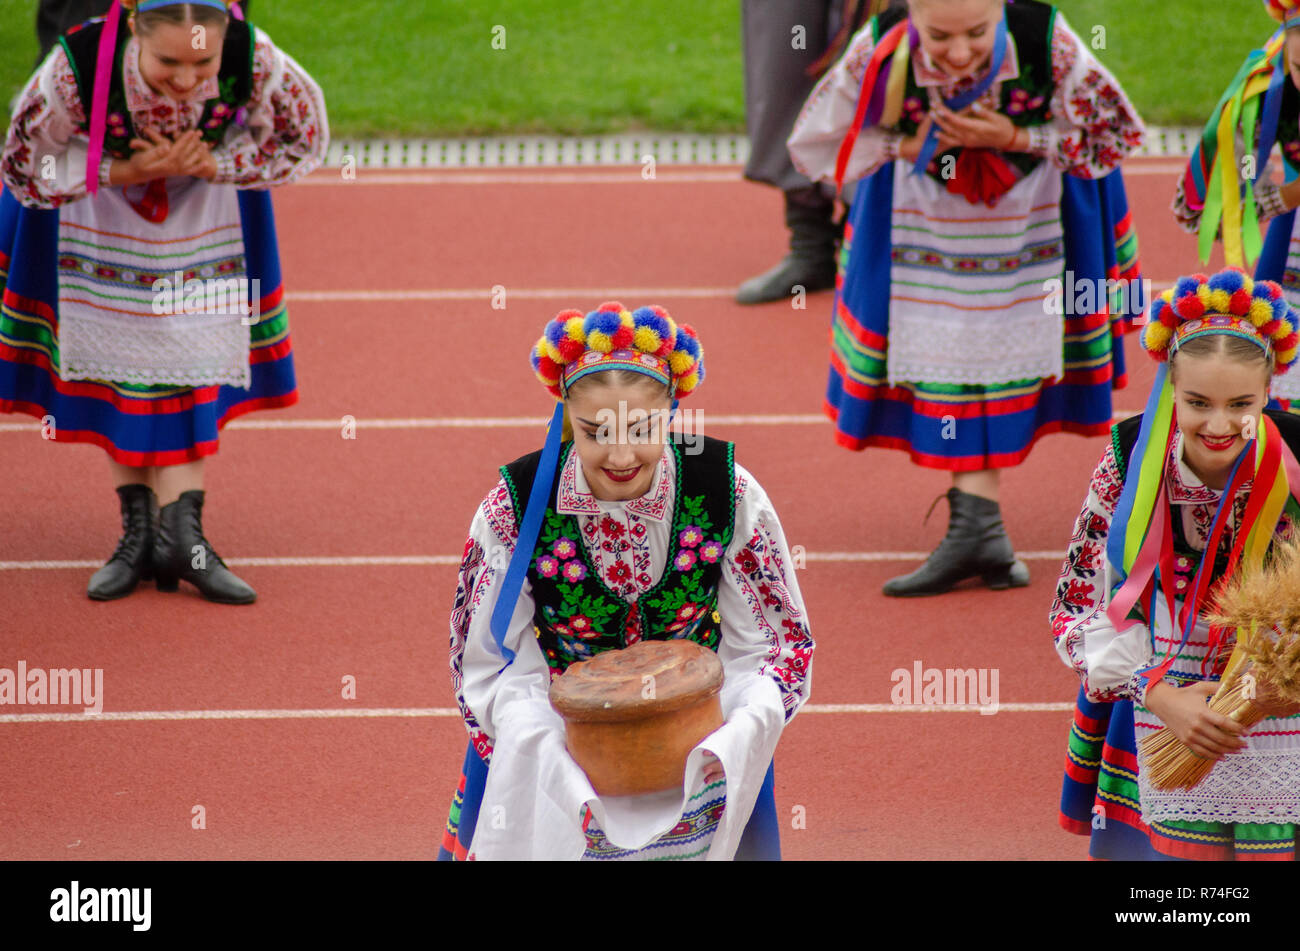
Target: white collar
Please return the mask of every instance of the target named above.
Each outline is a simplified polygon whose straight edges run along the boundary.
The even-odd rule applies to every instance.
[[[631,500],[615,502],[602,502],[592,494],[575,449],[571,450],[560,475],[556,509],[559,514],[576,515],[599,515],[603,511],[602,506],[623,506],[628,513],[656,521],[665,522],[672,518],[672,504],[675,494],[676,465],[673,453],[666,448],[655,468],[649,488],[643,496]]]
[[[1174,436],[1166,466],[1169,501],[1173,503],[1188,503],[1193,504],[1216,503],[1222,498],[1223,490],[1209,487],[1193,471],[1185,460],[1184,445],[1181,429],[1175,427]],[[1251,481],[1247,481],[1242,488],[1248,488]]]

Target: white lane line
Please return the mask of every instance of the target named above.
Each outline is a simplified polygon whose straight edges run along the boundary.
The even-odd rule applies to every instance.
[[[481,169],[468,170],[422,171],[416,170],[362,171],[345,176],[342,168],[321,171],[298,181],[296,185],[313,187],[412,186],[552,185],[599,184],[654,186],[668,184],[731,183],[753,186],[743,176],[743,164],[722,165],[709,169],[675,171],[659,166],[651,179],[643,175],[644,166],[635,164],[609,164],[598,170],[530,171],[513,168],[490,171]],[[1153,159],[1126,162],[1122,170],[1125,177],[1144,176],[1163,176],[1180,174],[1187,168],[1185,162]]]
[[[508,297],[525,300],[607,300],[689,298],[700,299],[733,298],[736,287],[586,288],[514,288],[502,284]],[[285,298],[288,303],[317,302],[353,302],[448,301],[491,301],[499,294],[491,288],[462,288],[440,289],[416,288],[407,289],[377,290],[373,289],[303,290],[286,292]],[[1151,291],[1154,296],[1173,286],[1173,281],[1151,280]]]
[[[319,173],[301,180],[296,184],[310,186],[354,186],[358,185],[385,186],[435,185],[564,184],[681,184],[731,182],[744,182],[741,165],[718,170],[681,172],[657,169],[653,178],[647,179],[642,176],[642,166],[620,166],[618,170],[594,171],[588,173],[574,172],[549,172],[504,171],[497,173],[474,171],[360,173],[349,179],[342,178],[340,169],[333,174]]]
[[[76,713],[60,713],[0,714],[0,723],[53,723],[242,720],[383,718],[458,718],[461,712],[456,708],[324,708],[320,709],[271,709],[103,712],[98,714]],[[799,712],[814,714],[938,713],[980,713],[982,706],[967,704],[939,705],[900,705],[880,703],[876,704],[807,704]],[[1066,712],[1074,709],[1074,703],[1001,703],[997,705],[998,712]]]
[[[597,301],[656,298],[729,298],[735,296],[735,287],[620,288],[518,288],[502,285],[509,298],[528,300],[562,300]],[[490,301],[499,294],[489,287],[481,288],[421,289],[400,289],[390,290],[356,289],[286,292],[285,298],[288,303],[303,302],[383,302],[406,301]]]
[[[460,417],[382,418],[352,417],[346,421],[358,429],[432,429],[540,428],[547,423],[547,417],[526,417]],[[822,414],[706,414],[700,409],[698,419],[712,425],[829,425],[829,419]],[[301,418],[297,419],[235,420],[223,428],[234,430],[339,430],[345,421],[343,416],[330,419]],[[40,432],[40,423],[0,423],[0,433]],[[1141,411],[1120,411],[1114,414],[1111,422],[1119,422]],[[681,423],[676,423],[672,431],[679,431]]]
[[[229,566],[240,567],[294,568],[299,567],[402,567],[459,566],[462,559],[457,555],[431,555],[427,556],[379,556],[235,557],[223,559]],[[863,562],[908,562],[925,560],[931,553],[919,551],[891,551],[865,552],[805,552],[802,557],[808,562],[846,563]],[[90,560],[58,560],[0,561],[0,571],[44,571],[98,568],[104,563],[102,559]],[[1021,551],[1016,556],[1028,561],[1059,561],[1066,556],[1063,551]]]

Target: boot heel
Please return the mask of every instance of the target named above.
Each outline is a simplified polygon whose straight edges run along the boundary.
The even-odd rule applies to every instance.
[[[174,592],[178,590],[178,578],[173,575],[166,575],[162,573],[158,573],[155,577],[156,590],[163,592]]]
[[[1023,587],[1029,584],[1028,568],[1021,561],[1017,560],[1010,565],[1001,566],[997,568],[987,570],[981,575],[986,586],[993,590],[1004,590],[1014,587]]]

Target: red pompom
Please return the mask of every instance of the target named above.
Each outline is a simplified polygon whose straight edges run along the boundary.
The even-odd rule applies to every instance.
[[[1300,335],[1293,331],[1281,340],[1274,343],[1275,350],[1281,352],[1287,351],[1297,347],[1300,342]]]
[[[1233,315],[1243,316],[1247,314],[1254,296],[1247,292],[1243,287],[1232,294],[1229,301],[1229,310]]]
[[[567,309],[560,312],[553,318],[553,322],[558,322],[562,324],[568,320],[575,317],[582,319],[585,315],[582,311],[575,309]]]
[[[596,310],[603,312],[619,313],[625,309],[624,305],[620,302],[614,301],[608,301],[600,304]]]
[[[560,341],[557,348],[561,356],[566,363],[570,363],[580,358],[586,349],[585,342],[565,336]]]
[[[1163,306],[1160,310],[1158,319],[1160,323],[1172,330],[1177,328],[1180,322],[1180,318],[1174,310],[1172,306]]]
[[[1256,281],[1254,286],[1258,289],[1261,285],[1266,288],[1269,300],[1275,300],[1281,297],[1283,292],[1279,284],[1273,281]]]
[[[1196,294],[1189,294],[1174,301],[1174,306],[1178,314],[1185,320],[1199,319],[1205,312],[1205,304]]]
[[[632,348],[634,340],[634,328],[622,325],[611,336],[612,347],[617,350]]]
[[[1282,328],[1282,322],[1273,318],[1258,328],[1258,332],[1265,338],[1270,339]]]
[[[537,370],[538,374],[546,379],[558,380],[561,375],[561,368],[548,356],[544,354],[539,357]]]

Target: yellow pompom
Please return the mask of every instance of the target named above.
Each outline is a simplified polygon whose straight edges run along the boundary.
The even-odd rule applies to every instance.
[[[646,353],[656,353],[663,342],[654,329],[648,326],[643,326],[635,330],[634,337],[634,346],[639,350]]]
[[[676,390],[679,395],[686,395],[693,391],[699,382],[699,376],[698,372],[694,372],[676,381]]]
[[[1288,365],[1294,361],[1300,351],[1300,347],[1294,347],[1288,350],[1276,353],[1276,362],[1282,365]]]
[[[612,337],[601,331],[592,331],[587,338],[587,345],[588,349],[606,353],[611,352],[613,348]]]
[[[1268,301],[1256,298],[1252,302],[1248,312],[1248,316],[1254,326],[1259,327],[1273,319],[1273,311],[1272,307]]]
[[[1242,289],[1248,294],[1253,294],[1254,286],[1253,280],[1247,276],[1242,276]]]
[[[562,366],[565,362],[558,349],[547,339],[544,336],[538,344],[539,350],[539,355],[544,355],[548,357],[557,364]]]
[[[1226,315],[1230,313],[1229,309],[1231,296],[1226,290],[1213,290],[1208,292],[1205,299],[1207,310]],[[1198,298],[1200,295],[1200,288],[1198,288]]]
[[[679,376],[686,373],[696,362],[695,358],[685,351],[677,350],[672,353],[669,358],[670,365],[675,376]]]
[[[630,329],[635,327],[635,325],[632,313],[626,309],[619,312],[618,314],[621,325]]]
[[[580,342],[584,342],[584,318],[581,316],[575,316],[566,320],[563,326],[564,334],[570,339]]]
[[[1166,349],[1174,331],[1157,321],[1148,324],[1143,333],[1143,345],[1148,351],[1159,352]]]
[[[1172,304],[1174,297],[1174,291],[1172,287],[1162,292],[1157,298],[1172,306]]]

